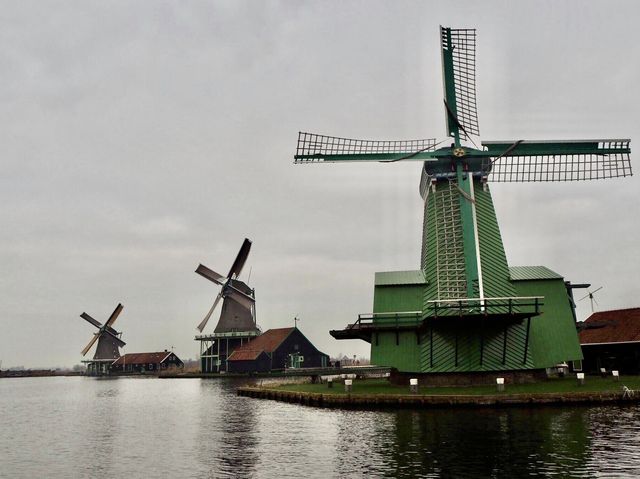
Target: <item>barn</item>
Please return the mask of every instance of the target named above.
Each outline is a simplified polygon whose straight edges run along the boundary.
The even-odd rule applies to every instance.
[[[585,372],[599,372],[602,367],[608,371],[617,370],[624,374],[640,374],[640,308],[623,309],[595,312],[582,323],[578,323],[580,341],[584,357],[582,368]]]
[[[304,335],[297,327],[271,329],[240,347],[234,350],[227,360],[228,372],[239,373],[266,372],[274,370],[282,370],[287,368],[312,367],[326,367],[329,363],[329,357],[317,349]]]
[[[149,373],[156,374],[164,370],[179,369],[183,368],[184,364],[174,352],[166,350],[160,352],[128,353],[121,356],[111,364],[111,373]]]

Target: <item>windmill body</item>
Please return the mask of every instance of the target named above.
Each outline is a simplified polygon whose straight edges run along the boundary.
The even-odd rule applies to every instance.
[[[122,303],[118,305],[108,319],[103,325],[85,312],[80,315],[83,319],[91,324],[98,329],[89,342],[81,352],[84,357],[92,347],[94,343],[97,343],[93,359],[83,361],[87,366],[87,371],[89,375],[109,375],[111,371],[110,367],[114,361],[120,357],[120,347],[124,347],[127,344],[120,338],[121,334],[114,329],[113,325],[123,309]]]
[[[222,275],[201,264],[195,269],[197,273],[221,287],[210,310],[197,328],[201,334],[221,300],[222,306],[219,319],[213,333],[197,335],[195,339],[200,342],[201,372],[219,373],[227,371],[227,358],[234,350],[262,333],[256,324],[255,311],[255,291],[244,282],[238,279],[248,256],[252,244],[250,240],[245,239],[227,275]]]
[[[339,339],[361,338],[371,343],[372,364],[396,367],[400,371],[424,373],[469,373],[542,370],[561,362],[582,358],[575,326],[571,301],[562,276],[543,266],[509,268],[488,182],[571,181],[612,178],[631,175],[629,140],[511,141],[486,141],[477,146],[472,139],[479,134],[475,89],[475,30],[440,28],[447,140],[369,141],[300,133],[295,158],[296,163],[361,161],[395,162],[400,161],[421,161],[423,165],[419,189],[424,205],[421,263],[418,270],[376,273],[373,313],[360,315],[358,321],[330,334]]]

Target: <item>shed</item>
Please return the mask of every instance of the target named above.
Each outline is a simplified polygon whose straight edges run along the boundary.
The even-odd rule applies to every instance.
[[[304,335],[297,327],[271,329],[240,347],[234,350],[228,358],[228,371],[238,373],[267,372],[273,370],[281,370],[293,367],[326,367],[329,362],[329,357],[317,349]]]
[[[584,357],[583,370],[590,372],[598,372],[602,368],[608,370],[618,370],[622,373],[631,374],[640,374],[640,308],[623,309],[604,311],[594,313],[582,323],[578,323],[580,341]]]
[[[180,369],[184,367],[183,361],[179,359],[177,355],[171,351],[166,350],[161,352],[128,353],[121,356],[111,364],[111,372],[130,373],[158,373],[163,370],[172,369]]]

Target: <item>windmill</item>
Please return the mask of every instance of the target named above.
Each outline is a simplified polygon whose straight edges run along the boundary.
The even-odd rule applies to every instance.
[[[604,288],[602,286],[592,291],[589,290],[587,295],[586,295],[579,300],[580,301],[589,298],[592,313],[595,312],[594,307],[594,301],[597,306],[599,304],[598,303],[594,296],[596,292],[597,292]]]
[[[201,366],[203,372],[218,372],[226,369],[226,358],[233,350],[244,342],[260,334],[255,317],[255,291],[244,282],[238,279],[249,254],[252,242],[245,238],[241,247],[227,275],[224,276],[201,264],[197,268],[195,272],[221,287],[212,306],[197,327],[198,331],[202,333],[218,304],[222,300],[221,314],[213,334],[196,336],[196,340],[201,341]]]
[[[513,369],[542,369],[544,363],[552,363],[552,357],[563,354],[558,347],[540,342],[545,335],[561,334],[565,348],[580,356],[574,325],[564,320],[552,324],[545,318],[530,321],[541,313],[543,294],[531,294],[536,288],[522,286],[536,275],[551,281],[562,277],[547,269],[518,270],[522,283],[516,284],[507,262],[488,182],[552,182],[603,179],[631,175],[629,139],[549,141],[482,141],[478,147],[473,138],[479,135],[475,85],[476,29],[454,29],[440,26],[446,139],[439,142],[435,139],[377,141],[352,139],[300,132],[294,159],[299,164],[326,162],[383,162],[416,161],[423,164],[419,190],[425,205],[420,270],[412,272],[377,273],[373,315],[363,316],[344,330],[330,332],[338,339],[359,338],[372,342],[372,361],[407,371],[432,372],[466,372]],[[563,286],[562,293],[545,294],[551,303],[566,293]],[[421,299],[402,299],[402,288]],[[536,351],[530,351],[530,341],[533,337]]]
[[[119,303],[104,325],[84,312],[80,316],[98,329],[85,347],[81,352],[84,357],[97,340],[98,343],[94,355],[93,360],[87,361],[90,374],[108,374],[109,365],[120,356],[119,348],[124,347],[126,343],[120,339],[121,333],[116,331],[113,327],[113,325],[123,309],[123,305]]]

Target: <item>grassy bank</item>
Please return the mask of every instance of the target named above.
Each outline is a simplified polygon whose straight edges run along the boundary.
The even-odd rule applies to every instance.
[[[616,381],[611,377],[595,377],[587,377],[583,386],[578,386],[575,378],[554,378],[532,384],[506,384],[504,392],[498,393],[495,385],[487,386],[452,387],[419,387],[419,395],[497,395],[528,394],[553,394],[601,392],[622,392],[623,385],[633,390],[640,390],[640,376],[625,376]],[[409,387],[392,385],[386,379],[365,379],[361,380],[354,380],[351,395],[404,395],[408,394]],[[345,395],[344,386],[341,382],[336,382],[331,389],[325,384],[292,384],[276,386],[269,386],[269,389],[284,391],[336,395]]]

